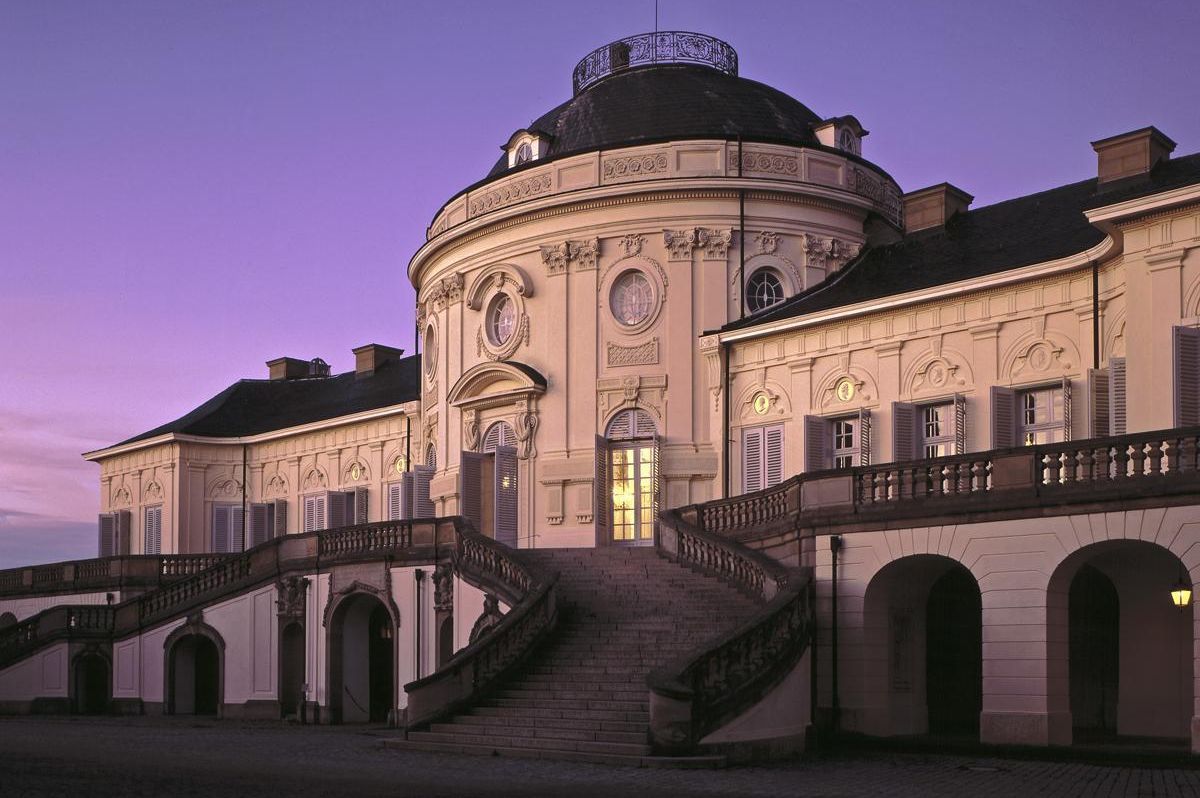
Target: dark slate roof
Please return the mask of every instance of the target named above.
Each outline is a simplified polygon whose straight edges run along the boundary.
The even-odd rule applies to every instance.
[[[259,434],[403,403],[419,399],[420,355],[382,364],[373,374],[359,379],[353,371],[329,377],[286,380],[240,380],[180,418],[116,444],[121,445],[172,433],[178,433],[206,437],[233,437]]]
[[[818,144],[811,127],[822,119],[792,97],[762,83],[728,75],[708,67],[672,64],[636,68],[604,79],[534,121],[528,128],[552,136],[548,154],[541,160],[582,152],[678,138],[733,138],[739,135],[748,140],[804,145]],[[488,174],[492,177],[507,171],[507,155],[502,155]]]
[[[1095,178],[969,211],[953,217],[944,227],[913,232],[895,244],[869,249],[835,276],[764,312],[727,324],[722,330],[734,330],[1015,269],[1076,254],[1098,244],[1105,235],[1085,219],[1085,210],[1200,182],[1200,153],[1160,163],[1148,176],[1119,181],[1099,187]]]

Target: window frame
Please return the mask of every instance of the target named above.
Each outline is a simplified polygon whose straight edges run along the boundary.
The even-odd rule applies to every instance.
[[[762,312],[778,305],[787,299],[787,288],[783,276],[775,269],[769,266],[761,266],[754,270],[747,279],[744,291],[744,304],[748,313],[752,315]],[[767,276],[774,280],[778,290],[778,298],[771,302],[757,307],[752,307],[751,298],[753,294],[752,289],[756,279],[761,276]]]

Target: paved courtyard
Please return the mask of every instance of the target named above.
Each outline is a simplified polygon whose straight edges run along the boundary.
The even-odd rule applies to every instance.
[[[1114,768],[1096,765],[904,754],[863,754],[770,766],[738,767],[717,771],[633,770],[581,764],[384,751],[377,733],[346,727],[282,727],[277,724],[244,724],[199,720],[151,718],[76,719],[68,718],[0,718],[0,796],[222,796],[565,796],[835,796],[868,795],[913,796],[1192,796],[1200,794],[1200,770]]]

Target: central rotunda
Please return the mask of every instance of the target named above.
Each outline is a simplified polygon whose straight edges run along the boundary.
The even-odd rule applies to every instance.
[[[574,69],[572,98],[506,137],[499,160],[485,178],[455,195],[437,212],[407,271],[418,296],[418,324],[422,346],[421,412],[424,447],[415,490],[433,502],[438,516],[462,514],[497,539],[522,548],[650,543],[658,510],[736,493],[755,482],[745,474],[782,443],[771,431],[792,416],[786,400],[770,401],[772,386],[722,403],[726,351],[707,332],[761,312],[837,274],[867,246],[895,241],[901,233],[902,193],[888,174],[862,157],[864,130],[853,116],[822,117],[782,92],[738,75],[736,52],[723,41],[694,33],[659,32],[622,39],[589,53]],[[730,429],[736,425],[744,442],[738,459],[759,457],[754,463],[731,463]]]

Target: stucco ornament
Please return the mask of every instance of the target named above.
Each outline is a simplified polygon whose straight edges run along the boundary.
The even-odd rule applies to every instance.
[[[122,485],[117,488],[112,492],[110,500],[110,506],[115,507],[129,506],[133,503],[130,491],[126,486]]]
[[[241,491],[241,484],[236,480],[231,478],[218,481],[210,488],[209,496],[213,498],[231,498],[239,496]]]
[[[328,483],[326,476],[319,469],[313,468],[307,472],[302,484],[303,490],[308,491],[314,490],[326,487]]]
[[[761,231],[755,237],[758,254],[773,254],[778,250],[779,242],[779,234],[771,231]]]
[[[435,591],[434,602],[434,610],[440,612],[449,612],[453,610],[454,601],[453,597],[454,577],[453,566],[448,562],[442,562],[435,567],[432,577]]]
[[[693,252],[698,242],[698,232],[696,228],[685,230],[675,230],[667,229],[663,231],[665,245],[668,251],[668,259],[673,261],[690,260]]]
[[[625,257],[630,257],[638,255],[641,253],[644,241],[644,236],[640,234],[627,234],[617,241]]]
[[[287,479],[281,473],[275,472],[268,481],[264,493],[268,496],[282,496],[288,493]]]
[[[540,246],[541,256],[548,275],[562,274],[566,272],[569,259],[569,245],[566,241],[556,244]]]
[[[535,435],[539,423],[537,413],[531,410],[526,410],[519,414],[516,421],[515,431],[518,443],[517,450],[519,459],[528,459],[536,456]]]
[[[464,413],[463,445],[465,450],[474,452],[478,450],[481,432],[477,412],[473,410],[469,410]]]
[[[309,580],[299,576],[289,576],[284,578],[277,583],[277,615],[281,617],[302,619],[304,615],[305,604]]]
[[[477,639],[501,622],[503,615],[499,609],[499,603],[497,597],[491,594],[484,594],[484,610],[473,626],[469,638],[470,643],[474,643]]]
[[[729,248],[732,242],[732,229],[722,229],[698,228],[696,232],[698,244],[704,248],[704,258],[710,260],[723,260],[727,258]]]
[[[152,481],[143,489],[143,501],[153,501],[160,500],[163,495],[163,489],[160,483],[156,481]]]

